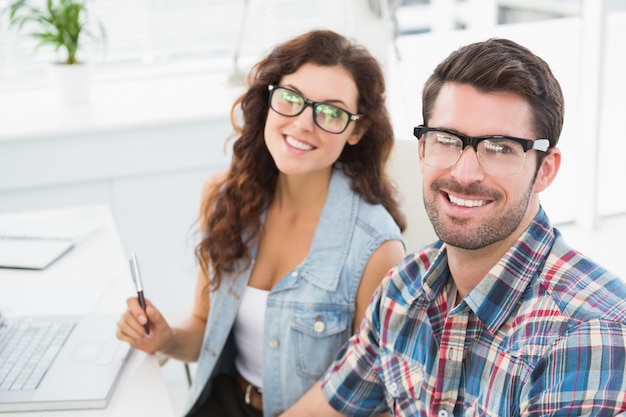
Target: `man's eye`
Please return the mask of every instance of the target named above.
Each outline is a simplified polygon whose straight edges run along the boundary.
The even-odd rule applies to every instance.
[[[502,154],[515,153],[513,146],[503,142],[494,142],[486,139],[483,143],[484,149],[487,151]]]
[[[456,138],[439,134],[438,133],[436,137],[437,139],[437,143],[442,145],[455,146],[458,144],[458,140]]]

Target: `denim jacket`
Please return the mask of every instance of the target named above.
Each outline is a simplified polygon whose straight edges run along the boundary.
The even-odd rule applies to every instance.
[[[290,407],[316,382],[331,363],[339,349],[352,333],[356,294],[365,266],[373,252],[386,240],[403,240],[398,227],[383,206],[369,204],[351,190],[349,180],[341,170],[335,168],[330,182],[328,196],[314,236],[310,251],[304,261],[280,280],[268,293],[264,335],[263,403],[265,416],[274,416]],[[233,374],[236,351],[232,331],[242,295],[248,284],[251,267],[239,275],[226,277],[218,289],[210,294],[210,310],[195,378],[191,389],[187,411],[203,403],[210,393],[212,377],[222,373]]]

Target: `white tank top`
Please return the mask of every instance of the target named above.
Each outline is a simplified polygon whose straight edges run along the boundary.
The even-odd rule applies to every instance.
[[[234,327],[234,336],[238,351],[235,361],[235,365],[238,372],[249,382],[258,387],[262,387],[263,383],[263,345],[264,323],[267,299],[269,291],[263,290],[248,286],[243,295],[238,312]]]

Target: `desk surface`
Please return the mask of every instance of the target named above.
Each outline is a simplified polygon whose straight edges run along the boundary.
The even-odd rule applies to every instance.
[[[73,249],[44,271],[35,271],[0,269],[0,305],[6,316],[36,314],[81,314],[93,312],[120,313],[125,309],[125,299],[133,294],[132,281],[128,266],[110,210],[105,207],[84,207],[50,211],[0,215],[0,228],[28,219],[38,222],[43,218],[56,228],[66,225],[79,225],[82,230],[75,229],[71,232],[80,240]],[[173,416],[173,411],[156,357],[137,351],[133,351],[108,406],[104,409],[19,413],[14,414],[21,417],[48,415],[53,416],[113,416],[140,415]]]

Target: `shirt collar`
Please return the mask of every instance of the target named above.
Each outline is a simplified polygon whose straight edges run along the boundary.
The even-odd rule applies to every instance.
[[[540,273],[547,257],[555,240],[555,233],[544,210],[541,208],[527,229],[518,240],[470,293],[464,300],[468,305],[491,332],[495,332],[508,318],[530,284]]]
[[[555,232],[544,210],[541,208],[530,225],[517,241],[469,294],[463,300],[491,332],[495,332],[508,318],[532,280],[539,275],[555,241]],[[411,293],[418,295],[423,291],[424,301],[431,305],[447,291],[447,284],[450,274],[448,266],[446,244],[439,241],[415,254],[420,259],[414,259],[407,264],[414,269],[420,265],[420,269],[407,274],[414,277],[422,275],[421,280],[406,283],[412,287]]]

